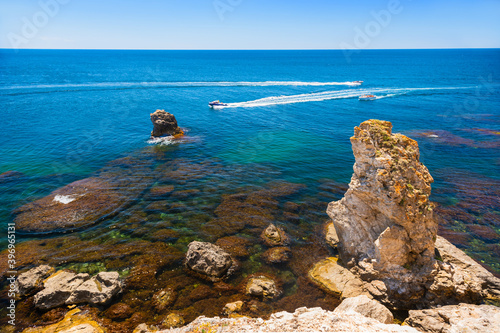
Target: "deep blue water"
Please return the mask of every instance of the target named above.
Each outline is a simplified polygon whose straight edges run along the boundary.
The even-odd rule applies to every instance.
[[[2,184],[0,195],[0,217],[2,225],[11,220],[10,211],[21,204],[44,196],[56,188],[88,176],[112,160],[151,145],[148,141],[152,126],[148,115],[159,108],[174,113],[180,126],[186,129],[189,142],[174,146],[186,158],[214,159],[225,165],[258,164],[275,171],[280,179],[311,185],[325,178],[348,184],[352,171],[353,158],[349,140],[355,125],[372,118],[392,121],[395,131],[417,139],[421,149],[421,158],[436,180],[434,189],[447,188],[449,175],[458,172],[499,180],[500,152],[499,146],[500,118],[499,76],[500,72],[500,49],[485,50],[377,50],[354,53],[348,62],[342,51],[114,51],[92,50],[0,50],[0,173],[12,170],[24,173],[24,182]],[[207,103],[215,99],[234,104],[222,110],[209,110]],[[357,97],[364,93],[373,93],[381,98],[371,102],[360,102]],[[454,202],[436,192],[435,201]],[[363,85],[336,84],[363,80]],[[446,139],[429,137],[433,132]]]

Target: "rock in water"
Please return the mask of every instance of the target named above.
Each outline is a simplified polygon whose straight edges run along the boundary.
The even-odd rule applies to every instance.
[[[150,114],[151,120],[154,127],[152,133],[151,131],[151,136],[156,137],[167,135],[182,135],[183,132],[178,126],[175,116],[163,110],[156,110],[154,113]]]
[[[33,290],[37,288],[41,287],[42,281],[50,275],[56,271],[53,267],[46,265],[42,265],[31,269],[24,273],[20,274],[17,280],[17,284],[19,293],[23,296],[29,294]]]
[[[210,243],[194,241],[188,245],[188,250],[186,254],[186,266],[195,272],[201,274],[201,276],[212,281],[216,281],[220,280],[231,273],[230,269],[233,267],[233,261],[230,255],[221,248]]]

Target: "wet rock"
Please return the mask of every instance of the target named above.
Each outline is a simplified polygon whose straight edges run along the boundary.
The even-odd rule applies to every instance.
[[[472,332],[482,333],[483,332],[498,332],[500,327],[500,308],[490,305],[458,304],[460,305],[449,305],[434,309],[418,310],[409,310],[409,316],[403,323],[415,328],[422,332],[435,333]]]
[[[84,282],[74,290],[66,301],[66,304],[71,304],[88,303],[96,305],[99,304],[105,304],[109,302],[111,298],[122,290],[122,285],[117,272],[100,272],[95,276]]]
[[[162,325],[168,328],[174,328],[182,326],[185,322],[183,318],[178,314],[174,313],[170,313],[162,323]]]
[[[355,297],[361,295],[365,295],[371,297],[369,293],[365,289],[363,281],[348,270],[337,263],[337,259],[333,257],[322,260],[315,264],[308,274],[310,280],[324,290],[337,296],[342,298]]]
[[[165,197],[174,191],[174,186],[172,185],[162,185],[158,186],[155,186],[151,189],[148,196],[154,199],[161,199]]]
[[[223,310],[223,314],[228,315],[230,315],[234,313],[239,313],[243,308],[244,303],[241,301],[235,301],[237,302],[228,303],[224,306]]]
[[[117,303],[113,305],[106,311],[106,316],[114,320],[123,320],[129,318],[133,313],[133,311],[130,306],[124,303]]]
[[[97,276],[90,278],[88,274],[77,274],[65,271],[58,271],[47,279],[43,284],[44,289],[36,294],[34,298],[35,307],[45,310],[60,306],[64,304],[76,304],[80,303],[103,304],[107,303],[113,296],[121,290],[121,282],[119,281],[117,272],[100,272]]]
[[[339,240],[334,224],[331,222],[327,224],[325,228],[325,238],[327,243],[332,247],[337,247]]]
[[[158,312],[162,312],[163,311],[169,307],[174,304],[174,303],[177,298],[177,294],[173,288],[166,288],[159,291],[153,295],[153,305]]]
[[[35,289],[42,287],[42,281],[50,275],[56,271],[53,267],[46,265],[42,265],[31,269],[28,271],[19,275],[17,279],[17,284],[20,295],[26,295]]]
[[[62,333],[103,333],[105,332],[104,328],[99,325],[94,319],[87,314],[83,312],[80,309],[76,308],[67,313],[63,320],[54,324],[46,326],[28,328],[23,331],[23,333],[55,333],[53,332]]]
[[[89,274],[77,274],[65,271],[59,271],[51,276],[43,283],[44,289],[35,295],[34,302],[35,307],[44,310],[49,309],[63,305],[75,290],[85,281],[89,278]]]
[[[261,233],[261,238],[266,245],[269,246],[284,246],[289,244],[290,240],[282,228],[278,227],[273,224],[271,224]]]
[[[151,131],[151,136],[156,137],[167,135],[182,135],[183,133],[181,129],[179,128],[176,120],[174,115],[167,112],[163,110],[156,110],[154,113],[150,114],[150,117],[154,127],[152,133]]]
[[[239,258],[248,257],[250,254],[248,248],[251,244],[250,240],[246,238],[238,236],[227,236],[229,237],[224,237],[217,240],[215,244],[223,249],[235,257],[241,257]]]
[[[289,261],[291,257],[291,250],[287,247],[275,247],[270,249],[269,249],[262,254],[264,261],[270,264],[276,264],[285,263]]]
[[[258,275],[254,277],[251,277],[248,281],[246,285],[246,294],[257,297],[261,298],[270,299],[277,298],[281,293],[277,286],[275,281],[272,279],[263,275]]]
[[[381,322],[385,324],[392,324],[394,319],[392,314],[389,309],[388,309],[379,302],[369,298],[365,295],[359,295],[361,296],[347,298],[343,300],[341,304],[334,310],[334,313],[346,313],[352,311],[359,313],[366,317],[372,318]]]
[[[186,254],[186,266],[190,269],[202,275],[211,280],[216,281],[221,279],[231,273],[231,268],[233,265],[233,261],[230,255],[221,248],[210,243],[194,241],[188,245],[188,250]]]

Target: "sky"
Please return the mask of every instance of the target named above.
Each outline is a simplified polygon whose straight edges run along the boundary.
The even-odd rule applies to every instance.
[[[33,0],[0,0],[0,48],[67,49],[381,49],[434,48],[500,48],[500,0],[271,0]]]

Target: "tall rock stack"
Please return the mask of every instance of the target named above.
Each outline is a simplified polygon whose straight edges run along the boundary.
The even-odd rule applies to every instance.
[[[419,150],[417,142],[401,134],[392,134],[392,123],[385,121],[369,120],[356,127],[351,142],[355,158],[354,171],[349,188],[342,199],[329,204],[327,211],[332,220],[339,239],[338,247],[343,264],[366,282],[365,287],[374,297],[396,308],[407,308],[456,303],[460,302],[475,303],[485,298],[500,299],[500,281],[458,249],[437,235],[438,224],[433,215],[433,205],[429,200],[433,180],[428,170],[419,160]]]
[[[426,283],[435,266],[434,247],[437,231],[437,223],[433,218],[433,210],[429,198],[433,180],[428,170],[419,160],[419,150],[417,142],[401,134],[392,134],[392,123],[385,121],[369,120],[356,127],[354,136],[350,138],[355,158],[354,171],[347,193],[341,200],[329,204],[327,212],[332,219],[340,241],[339,249],[343,260],[350,267],[355,267],[365,280],[383,280],[389,294],[394,293],[404,298],[420,296],[423,292],[422,284]]]
[[[183,131],[178,126],[176,119],[174,115],[163,110],[156,110],[155,112],[150,114],[150,117],[154,127],[151,133],[151,137],[159,137],[167,135],[170,136],[178,136],[183,134]]]

